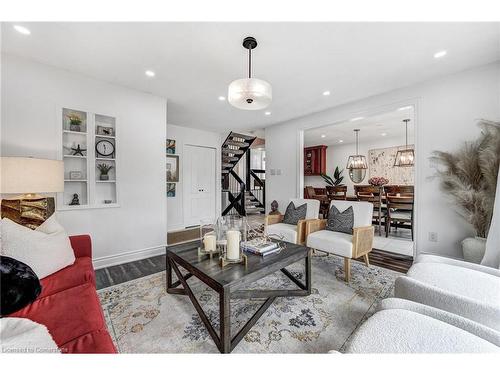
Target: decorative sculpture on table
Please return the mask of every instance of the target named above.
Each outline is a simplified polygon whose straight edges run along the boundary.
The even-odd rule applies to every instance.
[[[72,201],[68,204],[71,205],[80,205],[78,193],[77,195],[76,193],[74,194],[73,195]]]
[[[279,206],[278,202],[275,200],[273,200],[271,204],[271,210],[269,214],[270,215],[281,215],[281,214],[278,210],[278,206]]]

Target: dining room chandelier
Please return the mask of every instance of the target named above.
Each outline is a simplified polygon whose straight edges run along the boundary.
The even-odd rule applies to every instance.
[[[230,83],[228,90],[228,100],[230,104],[237,108],[245,110],[258,110],[266,108],[272,102],[272,86],[266,81],[252,77],[252,61],[251,57],[253,48],[254,50],[257,46],[257,40],[253,37],[246,37],[243,41],[243,47],[248,50],[248,78],[237,79]]]
[[[358,138],[360,130],[361,129],[354,129],[356,140],[356,154],[354,155],[350,155],[348,158],[346,169],[350,170],[351,169],[368,169],[368,168],[365,155],[360,155],[359,152]]]
[[[363,181],[366,175],[366,172],[368,168],[367,162],[365,156],[359,154],[359,147],[358,143],[359,139],[358,140],[360,129],[354,129],[356,140],[356,154],[349,156],[346,168],[348,171],[350,180],[355,183],[359,183]]]
[[[394,166],[399,167],[410,167],[414,165],[414,151],[413,149],[408,147],[408,122],[412,121],[409,119],[404,119],[403,121],[405,124],[406,129],[405,134],[406,132],[406,138],[405,149],[401,150],[398,150],[396,156],[394,164]]]

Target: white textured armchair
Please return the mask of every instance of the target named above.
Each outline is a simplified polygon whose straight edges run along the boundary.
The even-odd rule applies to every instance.
[[[486,251],[481,265],[434,255],[424,254],[419,256],[416,263],[411,267],[406,276],[402,276],[396,280],[395,291],[396,296],[445,310],[483,324],[500,332],[500,209],[500,183],[497,183],[495,206],[486,245]]]
[[[374,233],[374,227],[372,226],[373,204],[368,202],[344,201],[332,201],[330,207],[335,206],[338,210],[342,212],[352,206],[354,215],[353,233],[350,234],[326,230],[327,220],[323,219],[312,220],[307,223],[306,228],[307,246],[320,251],[333,254],[344,257],[344,263],[345,281],[349,283],[350,277],[351,259],[363,256],[367,266],[369,266],[369,259],[368,254],[372,249]]]
[[[296,208],[306,203],[307,206],[305,219],[298,221],[297,225],[294,225],[283,223],[284,215],[267,215],[265,219],[265,230],[267,235],[276,235],[285,241],[297,244],[304,244],[306,236],[306,224],[309,220],[318,219],[319,215],[320,201],[313,199],[291,199]]]
[[[396,298],[389,298],[381,302],[377,308],[377,312],[362,324],[351,337],[345,348],[345,353],[479,353],[500,352],[500,333],[492,329],[460,316],[428,306]]]

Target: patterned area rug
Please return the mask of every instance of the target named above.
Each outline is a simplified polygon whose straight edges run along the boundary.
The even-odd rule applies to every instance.
[[[359,325],[372,314],[378,301],[392,295],[394,283],[399,273],[375,266],[368,267],[358,262],[353,262],[350,283],[343,282],[343,259],[335,256],[314,256],[312,263],[312,295],[305,297],[295,297],[277,298],[235,349],[233,353],[325,353],[331,350],[342,350],[345,343]],[[123,353],[218,353],[217,349],[187,296],[167,294],[165,290],[165,271],[101,290],[99,294],[109,330],[119,351]],[[193,277],[188,282],[218,333],[218,295]],[[233,337],[263,302],[262,300],[232,300],[231,328]],[[255,289],[262,288],[295,287],[282,273],[278,272],[255,283]],[[288,269],[297,277],[303,277],[303,264],[298,264]]]

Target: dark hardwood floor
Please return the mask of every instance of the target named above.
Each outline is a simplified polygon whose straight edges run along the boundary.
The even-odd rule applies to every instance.
[[[101,289],[160,272],[165,271],[165,254],[145,259],[108,267],[96,270],[96,283],[97,289]],[[384,251],[375,249],[369,255],[371,264],[397,271],[399,272],[406,273],[413,261],[412,257],[391,253]],[[177,248],[190,247],[194,243],[186,243],[182,244],[170,246],[168,248]]]

